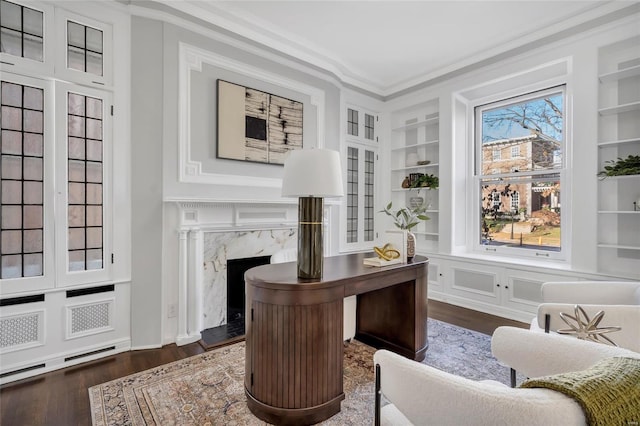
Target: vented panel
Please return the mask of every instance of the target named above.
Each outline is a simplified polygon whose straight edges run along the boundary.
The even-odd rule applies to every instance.
[[[67,307],[68,313],[67,317],[68,321],[67,327],[68,333],[68,337],[78,337],[101,332],[112,329],[112,310],[113,300],[94,303]]]
[[[511,283],[513,290],[513,297],[520,300],[525,301],[535,302],[536,305],[542,302],[541,288],[542,282],[520,278],[512,278]]]
[[[454,275],[454,285],[455,287],[473,291],[483,293],[487,293],[494,294],[495,278],[495,274],[489,273],[484,273],[476,271],[472,271],[457,269],[453,269]]]
[[[21,349],[28,346],[38,345],[42,343],[40,333],[42,317],[43,312],[32,312],[25,314],[17,315],[0,319],[0,348],[3,352],[7,351]]]

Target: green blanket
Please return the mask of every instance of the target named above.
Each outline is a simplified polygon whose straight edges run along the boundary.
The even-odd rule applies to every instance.
[[[572,372],[526,380],[520,387],[527,388],[546,388],[561,392],[575,399],[583,409],[589,425],[621,425],[625,426],[640,425],[640,359],[617,357],[602,360],[587,370]]]

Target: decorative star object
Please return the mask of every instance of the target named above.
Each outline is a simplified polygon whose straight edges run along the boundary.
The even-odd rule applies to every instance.
[[[561,318],[570,328],[568,329],[558,329],[557,332],[561,334],[575,335],[579,339],[588,340],[599,343],[607,343],[617,347],[617,344],[604,334],[614,332],[622,330],[620,326],[597,327],[606,313],[602,310],[596,313],[592,320],[580,305],[574,305],[574,316],[562,312],[559,314]]]

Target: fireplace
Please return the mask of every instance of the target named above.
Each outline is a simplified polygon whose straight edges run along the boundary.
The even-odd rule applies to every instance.
[[[270,256],[260,256],[227,260],[227,324],[231,323],[241,319],[244,320],[245,312],[245,289],[244,274],[247,270],[260,265],[268,264],[270,261]]]
[[[217,329],[227,324],[234,315],[244,313],[244,272],[257,264],[267,263],[270,255],[280,250],[295,247],[297,240],[297,200],[256,201],[244,200],[199,200],[165,199],[176,204],[178,225],[176,276],[178,284],[173,295],[178,305],[176,320],[176,344],[183,345],[204,339],[207,330]],[[227,289],[227,279],[229,260],[256,257],[262,260],[240,269],[238,281],[240,285]],[[336,209],[339,203],[325,203],[325,231],[330,228],[331,209]],[[325,255],[330,254],[333,244],[330,232],[325,232]],[[241,328],[232,332],[244,335],[244,323]],[[229,310],[227,299],[229,295],[231,306]]]
[[[247,270],[256,266],[267,264],[270,262],[270,256],[256,256],[251,257],[232,259],[228,259],[226,263],[227,278],[226,288],[227,292],[226,299],[226,323],[202,330],[202,344],[207,349],[241,339],[245,333],[245,289],[244,274]]]

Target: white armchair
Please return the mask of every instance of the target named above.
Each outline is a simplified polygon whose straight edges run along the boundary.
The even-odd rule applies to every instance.
[[[559,329],[566,329],[570,327],[559,317],[561,312],[574,316],[574,305],[580,305],[592,320],[599,310],[604,311],[604,315],[598,327],[620,326],[622,330],[605,334],[615,342],[618,346],[640,352],[640,282],[582,281],[573,282],[547,282],[542,285],[542,297],[543,303],[539,306],[536,318],[532,321],[531,330],[540,331],[547,329],[553,332]],[[549,324],[545,323],[545,315],[549,315]]]
[[[387,425],[461,425],[585,425],[586,421],[583,411],[577,402],[561,393],[546,389],[532,389],[512,388],[494,381],[475,381],[460,377],[408,359],[385,350],[379,350],[373,355],[376,368],[376,424]],[[492,351],[498,359],[533,377],[588,368],[598,360],[612,356],[625,356],[640,357],[637,353],[620,348],[574,339],[510,327],[499,327],[492,338]],[[380,401],[380,393],[390,402],[382,407]]]
[[[356,319],[357,297],[356,295],[344,298],[343,309],[344,314],[343,319],[343,340],[350,340],[355,336],[356,328]],[[278,263],[293,262],[297,261],[297,248],[291,248],[289,249],[283,249],[275,253],[271,256],[270,263]]]

